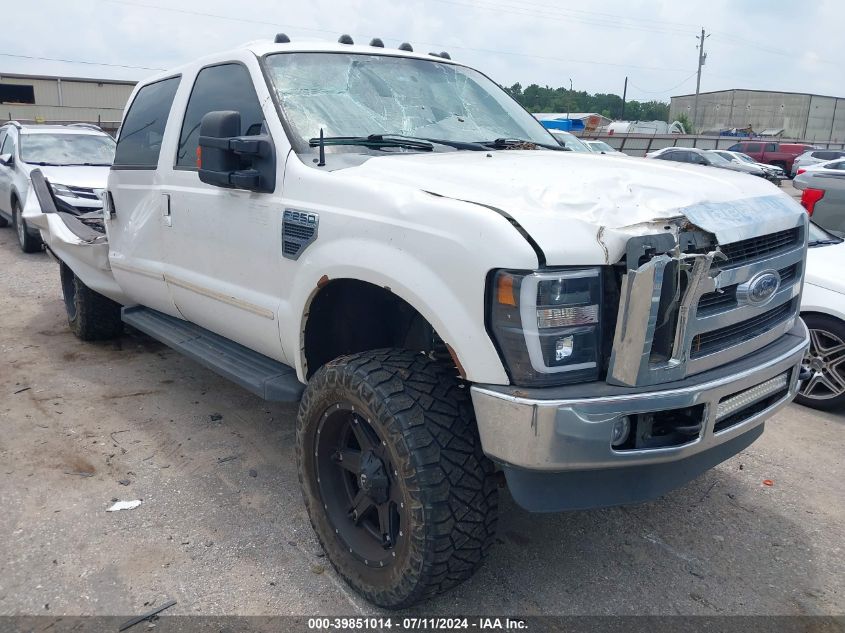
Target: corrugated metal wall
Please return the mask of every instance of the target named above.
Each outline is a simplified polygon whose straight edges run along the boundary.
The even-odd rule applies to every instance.
[[[765,129],[784,128],[784,137],[811,141],[840,142],[845,138],[845,99],[804,94],[739,90],[729,90],[717,92],[700,93],[696,129],[703,131],[711,131],[745,127],[750,125],[755,132],[761,132]],[[670,118],[674,118],[683,112],[691,119],[694,105],[694,95],[686,95],[679,97],[671,97]]]
[[[134,87],[133,83],[120,83],[52,78],[0,76],[0,84],[28,85],[33,87],[35,104],[0,103],[0,120],[11,119],[28,121],[37,120],[64,122],[120,122],[125,105]]]

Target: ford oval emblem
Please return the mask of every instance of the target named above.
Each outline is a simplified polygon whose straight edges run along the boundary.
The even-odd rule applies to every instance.
[[[781,280],[778,272],[774,270],[769,270],[759,273],[746,282],[737,286],[736,295],[738,302],[758,306],[764,305],[772,299],[780,287]]]

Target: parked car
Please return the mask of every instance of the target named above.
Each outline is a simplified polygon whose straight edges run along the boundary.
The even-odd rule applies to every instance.
[[[755,165],[739,162],[731,162],[722,157],[716,152],[712,150],[703,150],[695,148],[677,147],[668,147],[646,154],[646,158],[707,166],[735,171],[757,176],[766,177],[763,169]]]
[[[598,140],[586,140],[582,142],[593,152],[604,154],[609,154],[628,155],[612,147],[604,141]]]
[[[739,164],[754,165],[763,170],[763,174],[765,178],[774,184],[780,186],[782,181],[785,177],[785,173],[782,168],[772,165],[768,165],[764,163],[759,163],[749,156],[740,152],[734,152],[726,150],[712,150],[727,160]]]
[[[536,120],[488,77],[447,57],[352,44],[293,43],[281,36],[201,59],[137,83],[123,118],[99,231],[56,209],[44,178],[33,174],[38,201],[25,208],[58,261],[69,327],[83,340],[115,337],[126,322],[269,400],[299,401],[296,435],[297,466],[309,518],[329,561],[352,587],[378,605],[399,609],[454,586],[472,576],[495,541],[500,470],[516,503],[534,512],[622,505],[657,498],[744,449],[763,433],[764,422],[793,399],[809,335],[798,318],[808,215],[791,197],[758,179],[721,169],[706,173],[654,161],[614,160],[562,149]],[[788,280],[772,270],[792,269]]]
[[[730,151],[741,152],[748,155],[757,162],[779,166],[787,173],[791,173],[793,162],[800,154],[815,148],[811,145],[800,143],[784,143],[762,140],[749,140],[739,142],[727,148]]]
[[[592,153],[592,150],[582,140],[567,131],[548,129],[548,130],[560,145],[571,151],[586,153]]]
[[[0,127],[0,227],[12,223],[16,230],[20,247],[26,253],[40,250],[42,242],[37,228],[28,225],[21,215],[30,187],[30,172],[37,167],[51,183],[56,196],[81,213],[100,210],[102,206],[99,194],[105,187],[115,148],[115,142],[113,138],[95,126],[84,124],[60,125],[22,125],[16,122],[10,122]]]
[[[801,383],[796,400],[800,404],[819,409],[841,409],[845,404],[845,282],[841,273],[845,266],[845,244],[843,240],[811,222],[809,230],[809,242],[804,289],[801,304],[801,316],[810,331],[810,345],[803,361],[803,366],[806,379]]]
[[[801,203],[815,222],[820,226],[828,231],[845,232],[845,158],[814,165],[802,170],[795,178],[793,182],[794,187],[802,191]]]
[[[808,167],[817,164],[841,158],[845,158],[845,150],[813,149],[798,156],[793,163],[791,170],[791,177],[796,176],[799,169]]]

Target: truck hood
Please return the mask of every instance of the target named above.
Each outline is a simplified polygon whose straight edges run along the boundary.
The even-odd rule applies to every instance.
[[[539,246],[548,264],[581,264],[616,263],[622,256],[629,237],[672,230],[666,221],[675,218],[674,227],[682,226],[684,219],[716,236],[721,244],[796,226],[804,221],[803,207],[764,179],[728,170],[620,156],[566,152],[525,150],[480,152],[465,151],[376,157],[342,171],[353,177],[416,188],[431,194],[486,206],[509,217],[521,226]]]
[[[28,165],[32,169],[40,169],[47,179],[52,183],[61,184],[69,186],[97,189],[105,189],[110,168],[106,166],[50,166]]]

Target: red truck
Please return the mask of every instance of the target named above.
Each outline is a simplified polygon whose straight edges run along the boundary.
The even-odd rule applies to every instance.
[[[735,151],[745,153],[758,162],[778,166],[784,169],[785,174],[791,174],[792,165],[796,157],[809,150],[814,149],[812,145],[800,143],[783,143],[759,140],[755,141],[750,140],[737,143],[728,148],[728,151]]]

